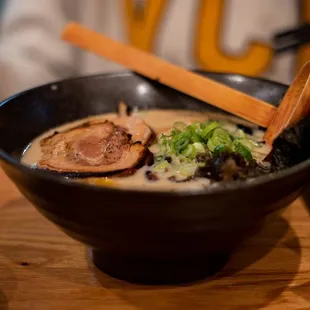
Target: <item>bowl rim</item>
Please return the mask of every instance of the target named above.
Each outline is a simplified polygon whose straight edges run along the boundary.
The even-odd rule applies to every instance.
[[[65,186],[80,188],[96,192],[103,192],[135,194],[144,195],[156,195],[172,197],[197,196],[203,196],[219,194],[224,194],[232,191],[241,190],[248,190],[254,187],[283,179],[293,175],[306,168],[310,168],[310,158],[292,167],[272,173],[243,181],[238,181],[217,183],[206,188],[197,190],[187,189],[180,191],[141,190],[126,188],[103,187],[85,183],[75,182],[62,176],[47,171],[39,170],[23,164],[17,159],[7,153],[0,146],[0,160],[22,172],[35,177],[61,184]],[[138,74],[124,69],[123,71],[102,73],[90,75],[86,75],[58,80],[27,89],[11,96],[0,102],[0,108],[14,99],[14,98],[19,97],[28,92],[66,82],[99,77],[105,78],[109,78],[129,76],[139,75]],[[219,72],[200,70],[193,70],[198,73],[207,74],[221,75],[233,77],[245,78],[250,80],[261,81],[279,87],[288,87],[287,85],[261,77],[254,77],[235,73],[225,72]]]

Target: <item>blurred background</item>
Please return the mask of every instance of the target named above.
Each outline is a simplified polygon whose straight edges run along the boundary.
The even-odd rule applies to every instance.
[[[0,87],[0,100],[17,92],[34,86],[64,78],[123,69],[98,57],[73,48],[60,41],[59,35],[63,26],[70,20],[77,21],[95,30],[121,41],[130,43],[146,51],[154,53],[176,64],[189,68],[199,68],[212,71],[231,72],[268,78],[286,84],[290,83],[297,69],[310,58],[310,25],[310,0],[128,0],[0,0],[1,17],[0,24],[0,72],[2,80]]]

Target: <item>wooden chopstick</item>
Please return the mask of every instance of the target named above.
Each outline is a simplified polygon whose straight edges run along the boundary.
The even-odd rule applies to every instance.
[[[303,118],[309,115],[310,109],[310,61],[308,61],[300,70],[296,76],[282,100],[276,112],[265,133],[264,138],[270,146],[274,143],[273,142],[284,129],[293,125]]]
[[[71,22],[64,28],[62,35],[62,39],[80,48],[93,52],[140,74],[202,101],[210,104],[247,120],[263,127],[268,127],[276,111],[275,107],[263,101],[250,96],[207,78],[191,72],[185,69],[172,64],[151,54],[142,51],[129,45],[117,42],[105,36],[87,28],[77,23]]]

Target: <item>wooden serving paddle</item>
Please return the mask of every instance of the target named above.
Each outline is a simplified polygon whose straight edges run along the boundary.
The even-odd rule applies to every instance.
[[[308,62],[299,73],[283,99],[278,109],[271,105],[263,101],[233,89],[227,86],[172,64],[151,54],[147,53],[129,45],[117,42],[105,36],[74,22],[70,22],[65,27],[62,34],[62,39],[80,48],[85,49],[147,77],[195,98],[205,102],[249,121],[263,127],[268,127],[265,137],[267,142],[271,146],[274,140],[282,130],[291,125],[298,120],[308,112],[307,104],[310,91],[308,79],[310,66]]]

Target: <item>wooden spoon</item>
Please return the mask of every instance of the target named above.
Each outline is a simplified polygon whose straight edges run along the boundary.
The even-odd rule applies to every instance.
[[[70,22],[64,29],[62,35],[62,39],[78,47],[95,53],[151,79],[156,80],[163,84],[175,89],[181,92],[224,110],[258,125],[264,127],[268,127],[265,137],[270,147],[273,141],[281,131],[301,118],[309,110],[304,106],[307,103],[310,90],[308,80],[310,66],[308,62],[302,69],[296,78],[283,99],[278,109],[271,105],[263,101],[245,94],[208,78],[204,77],[172,64],[151,54],[142,51],[132,46],[120,43],[113,40],[74,22]]]

